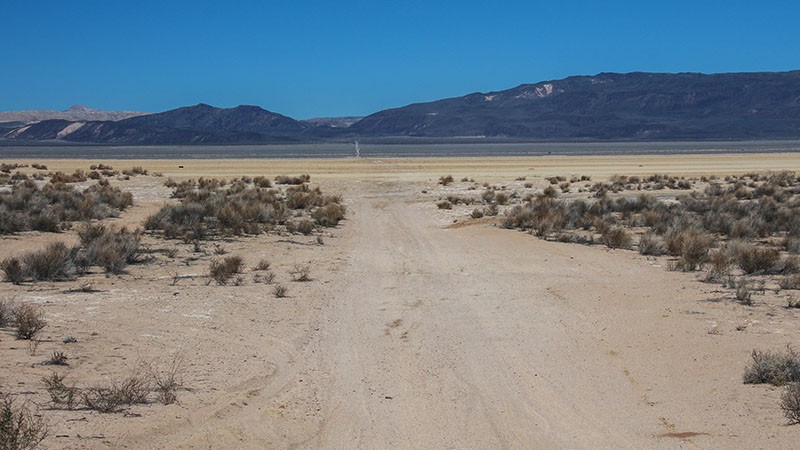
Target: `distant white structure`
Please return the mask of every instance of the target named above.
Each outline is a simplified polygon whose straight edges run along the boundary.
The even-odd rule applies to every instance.
[[[360,149],[358,141],[354,141],[354,146],[355,156],[356,158],[360,158]]]

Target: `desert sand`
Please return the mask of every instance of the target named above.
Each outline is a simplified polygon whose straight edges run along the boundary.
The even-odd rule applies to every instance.
[[[228,254],[244,256],[249,268],[266,257],[280,282],[289,288],[288,298],[277,298],[246,269],[242,286],[207,284],[204,276],[213,253],[195,254],[190,244],[149,237],[147,243],[155,248],[175,248],[177,256],[130,267],[125,275],[107,277],[99,272],[72,282],[23,284],[0,283],[0,297],[42,304],[49,324],[35,353],[5,329],[0,336],[0,385],[41,405],[50,430],[45,448],[332,448],[526,448],[549,449],[797,448],[800,426],[788,426],[778,406],[779,388],[742,384],[741,375],[753,348],[779,350],[800,338],[799,311],[764,299],[751,308],[720,299],[719,286],[701,282],[697,274],[667,271],[662,261],[627,250],[552,242],[436,209],[437,177],[448,174],[493,183],[510,183],[521,175],[536,183],[551,175],[590,175],[596,180],[615,174],[721,175],[770,170],[800,170],[800,154],[732,155],[423,159],[110,161],[36,160],[54,170],[72,170],[103,162],[119,169],[137,165],[173,178],[307,173],[324,191],[342,194],[348,209],[346,221],[323,232],[321,245],[314,236],[272,235],[233,238],[218,242]],[[87,386],[121,378],[145,362],[164,365],[177,356],[182,362],[182,388],[176,405],[136,405],[123,414],[49,410],[41,380],[55,369],[40,364],[52,351],[65,351],[70,366],[54,368],[75,384]],[[170,198],[162,178],[147,176],[114,183],[134,193],[136,206],[111,222],[135,227]],[[0,259],[44,246],[47,241],[76,239],[71,231],[58,234],[30,232],[0,238]],[[310,266],[312,282],[292,282],[288,273],[296,265]],[[70,291],[89,282],[96,292]],[[66,336],[76,337],[78,343],[61,343]]]

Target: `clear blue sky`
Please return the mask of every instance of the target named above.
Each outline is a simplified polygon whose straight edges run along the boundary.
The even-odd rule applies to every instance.
[[[250,103],[300,119],[316,116],[361,115],[396,106],[483,91],[500,90],[523,84],[581,74],[639,71],[683,72],[778,71],[800,69],[800,3],[789,1],[546,1],[441,2],[429,1],[125,1],[31,1],[3,0],[0,4],[0,36],[3,41],[0,68],[0,110],[64,109],[77,102],[96,108],[159,111],[202,102],[225,107]]]

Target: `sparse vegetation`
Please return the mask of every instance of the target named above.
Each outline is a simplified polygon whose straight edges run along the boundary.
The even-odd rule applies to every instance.
[[[66,222],[81,221],[114,217],[133,204],[132,195],[102,182],[89,187],[81,191],[67,185],[62,181],[52,181],[41,188],[32,179],[14,185],[10,193],[0,193],[0,234],[6,234],[32,230],[51,232],[61,231]]]
[[[186,243],[215,236],[254,234],[270,231],[282,225],[290,232],[309,234],[315,230],[315,223],[320,226],[335,226],[344,217],[345,209],[340,196],[326,195],[318,188],[309,188],[304,177],[294,180],[288,180],[278,177],[276,184],[294,184],[283,192],[278,189],[263,188],[269,183],[252,184],[242,180],[236,180],[229,185],[224,180],[208,179],[190,180],[175,185],[173,196],[180,199],[180,204],[165,206],[146,220],[145,225],[146,230],[159,231],[167,238],[182,238]]]
[[[37,448],[48,434],[48,427],[43,419],[30,409],[27,403],[18,404],[13,396],[0,392],[0,449],[7,450],[25,450]]]
[[[295,265],[293,269],[290,272],[293,281],[298,282],[305,282],[313,280],[310,275],[310,267],[306,265]]]
[[[791,346],[787,346],[786,352],[780,353],[775,353],[768,351],[753,350],[751,356],[752,360],[750,366],[747,367],[743,376],[744,383],[749,384],[758,384],[767,383],[777,386],[781,386],[790,383],[800,382],[800,355]]]
[[[13,308],[13,318],[15,326],[15,334],[17,339],[28,340],[35,339],[38,334],[47,324],[44,318],[44,312],[41,307],[28,303],[20,303]]]
[[[781,397],[780,407],[790,424],[796,424],[800,423],[800,383],[794,382],[796,383],[789,384],[784,390]]]
[[[244,266],[244,260],[239,256],[229,256],[222,259],[212,260],[210,265],[209,272],[210,277],[220,285],[227,285],[233,277],[241,272]]]
[[[285,286],[278,284],[276,285],[275,285],[273,289],[273,293],[276,298],[282,298],[286,297],[288,293],[288,290]]]

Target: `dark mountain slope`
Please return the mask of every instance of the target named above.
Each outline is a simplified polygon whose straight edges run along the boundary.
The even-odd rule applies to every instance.
[[[779,73],[742,73],[709,75],[689,73],[679,74],[634,73],[626,74],[603,73],[596,76],[580,76],[554,81],[523,85],[505,91],[480,93],[382,111],[366,117],[352,126],[349,131],[366,136],[390,136],[394,135],[440,137],[463,136],[496,136],[547,139],[715,139],[742,138],[800,138],[800,71]]]
[[[297,140],[311,126],[282,115],[253,106],[242,106],[224,109],[201,104],[195,106],[179,108],[161,113],[139,116],[115,122],[105,121],[73,122],[51,120],[20,128],[6,136],[11,139],[30,140],[41,140],[60,139],[73,142],[110,143],[117,144],[213,144],[275,142],[289,142]]]

